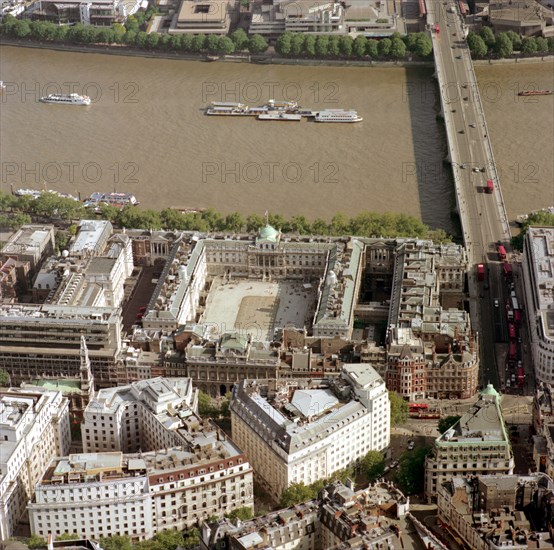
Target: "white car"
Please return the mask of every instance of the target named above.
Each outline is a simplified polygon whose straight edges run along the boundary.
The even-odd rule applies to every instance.
[[[391,469],[395,469],[399,464],[399,462],[397,461],[393,461],[390,466]]]
[[[407,449],[410,451],[414,449],[415,447],[415,443],[414,441],[410,441],[408,444]]]
[[[494,302],[494,307],[498,308],[499,306],[499,301],[495,299]]]
[[[480,169],[476,167],[475,166],[472,170],[474,171],[472,172],[479,173],[480,171]]]

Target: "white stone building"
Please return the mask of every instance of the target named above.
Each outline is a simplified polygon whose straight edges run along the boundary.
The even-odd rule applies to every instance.
[[[37,388],[32,390],[12,389],[0,391],[0,540],[7,540],[11,537],[18,522],[26,517],[26,503],[33,496],[36,483],[40,480],[52,457],[63,455],[68,452],[71,441],[69,418],[69,403],[59,391],[49,391]]]
[[[390,441],[390,405],[384,381],[370,365],[345,365],[341,378],[333,382],[298,380],[261,383],[247,379],[235,386],[231,407],[232,429],[233,439],[247,454],[261,482],[274,499],[278,500],[283,490],[293,483],[303,482],[307,485],[330,476],[334,472],[348,466],[371,450],[386,451]]]
[[[554,227],[530,227],[525,237],[524,243],[523,266],[523,279],[527,309],[526,315],[528,324],[531,350],[537,380],[550,384],[554,383]]]
[[[136,382],[130,385],[99,390],[97,394],[85,410],[82,427],[83,451],[87,453],[121,451],[126,453],[159,449],[181,445],[183,441],[179,431],[186,419],[194,415],[197,405],[198,390],[193,389],[191,378],[178,378],[168,379],[159,377],[153,379]]]
[[[31,532],[40,536],[59,535],[65,532],[96,539],[116,534],[129,536],[134,540],[144,540],[165,529],[188,529],[211,516],[220,517],[236,508],[253,506],[253,473],[245,455],[215,427],[208,422],[201,422],[195,415],[184,428],[188,442],[179,447],[136,454],[125,454],[114,452],[85,453],[52,460],[47,472],[36,488],[35,499],[28,505]]]

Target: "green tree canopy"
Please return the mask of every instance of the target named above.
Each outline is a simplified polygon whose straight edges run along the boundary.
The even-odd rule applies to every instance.
[[[275,47],[276,51],[281,55],[286,56],[290,55],[292,46],[292,40],[293,34],[290,32],[285,32],[279,36],[276,42]]]
[[[304,44],[306,37],[306,35],[302,33],[293,33],[291,41],[291,50],[290,52],[292,56],[298,57],[303,53],[304,49]]]
[[[488,48],[493,48],[495,44],[496,39],[494,33],[490,27],[484,26],[480,29],[479,34],[480,36],[484,41]]]
[[[280,506],[284,508],[310,500],[317,496],[314,491],[310,486],[306,486],[303,482],[295,483],[291,485],[282,492],[280,500]]]
[[[233,42],[230,38],[225,36],[221,36],[218,41],[217,48],[217,52],[226,55],[232,54],[235,50],[235,46]]]
[[[130,537],[118,535],[114,535],[109,537],[100,539],[100,546],[105,550],[133,550],[133,546]]]
[[[389,38],[385,38],[381,40],[380,40],[378,44],[378,51],[380,56],[387,57],[390,55],[392,46],[392,42]]]
[[[400,396],[395,392],[389,390],[389,396],[391,411],[391,426],[397,426],[406,422],[408,418],[409,408],[408,402],[406,401]]]
[[[478,35],[474,33],[470,32],[467,38],[467,43],[473,58],[482,58],[486,56],[488,52],[488,48],[484,40]]]
[[[419,448],[409,452],[405,452],[401,457],[399,463],[399,468],[395,477],[396,481],[405,495],[410,495],[422,493],[424,486],[425,460],[432,448],[428,447],[423,448]]]
[[[448,415],[450,416],[443,417],[439,419],[438,428],[439,432],[442,434],[444,433],[455,424],[462,417],[458,415]]]
[[[309,57],[315,57],[316,53],[315,46],[316,42],[316,38],[312,35],[307,35],[304,42],[304,53]]]
[[[385,467],[385,460],[381,452],[377,451],[369,451],[361,460],[361,466],[367,475],[368,479],[372,481],[383,475]]]
[[[248,48],[251,54],[259,54],[263,53],[268,49],[268,45],[265,39],[260,35],[256,34],[249,40]]]
[[[353,52],[356,57],[361,58],[365,57],[367,50],[367,40],[364,36],[360,35],[355,38],[353,45]]]
[[[505,57],[509,57],[513,52],[513,45],[512,41],[509,36],[505,33],[499,33],[496,39],[495,47],[495,51],[498,56],[502,58]]]
[[[246,506],[240,507],[235,509],[229,513],[224,516],[232,520],[238,519],[242,521],[247,521],[253,518],[253,512],[251,508]]]
[[[248,37],[246,33],[243,29],[240,28],[236,30],[231,34],[231,39],[233,42],[235,47],[235,51],[241,51],[247,48],[249,42]]]

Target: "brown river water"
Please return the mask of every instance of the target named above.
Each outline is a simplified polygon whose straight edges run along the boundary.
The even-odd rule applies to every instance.
[[[379,68],[279,66],[181,61],[4,47],[0,48],[0,78],[8,86],[0,98],[1,188],[49,188],[85,197],[95,191],[133,192],[144,207],[214,208],[223,212],[303,214],[310,219],[332,217],[337,211],[351,216],[363,211],[403,212],[420,217],[429,225],[451,230],[452,184],[442,160],[446,151],[443,127],[437,120],[437,91],[430,68]],[[518,89],[554,88],[553,64],[519,65],[477,67],[489,129],[510,217],[554,203],[554,96],[525,99],[517,97]],[[329,124],[261,121],[248,117],[207,117],[203,109],[212,101],[235,101],[257,106],[271,99],[296,101],[305,109],[353,108],[365,119],[358,124]],[[44,94],[73,91],[90,96],[94,103],[87,107],[48,105],[37,101]]]

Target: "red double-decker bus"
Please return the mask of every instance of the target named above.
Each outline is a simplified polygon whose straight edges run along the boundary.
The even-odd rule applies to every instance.
[[[418,412],[428,410],[429,406],[428,404],[422,403],[410,403],[409,406],[409,412]]]
[[[517,357],[517,347],[515,342],[511,341],[509,345],[508,356],[508,360],[511,361],[515,361]]]
[[[525,374],[523,368],[519,367],[521,368],[518,368],[517,376],[518,386],[521,387],[524,385],[525,378]]]
[[[484,264],[478,264],[477,269],[477,280],[480,281],[484,281],[485,275],[485,269]]]
[[[506,280],[510,280],[512,279],[513,271],[512,264],[506,261],[503,264],[503,270],[504,276]]]
[[[509,339],[515,339],[516,337],[516,328],[514,324],[513,323],[509,323],[508,326]]]
[[[487,184],[485,188],[485,192],[491,194],[493,193],[494,189],[494,187],[492,179],[488,179],[487,182]]]
[[[498,245],[497,249],[499,258],[502,261],[506,259],[506,251],[504,246],[502,245]]]

